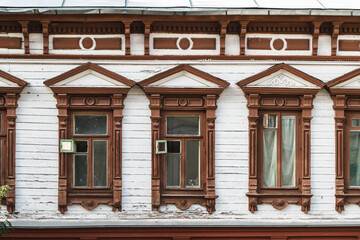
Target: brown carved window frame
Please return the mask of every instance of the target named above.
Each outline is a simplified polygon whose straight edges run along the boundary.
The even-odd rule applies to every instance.
[[[111,180],[109,183],[109,190],[86,189],[78,191],[71,188],[71,171],[69,167],[70,158],[70,154],[66,153],[61,153],[59,148],[59,178],[58,201],[59,212],[64,213],[67,209],[67,205],[80,204],[86,209],[91,210],[95,208],[100,204],[107,204],[113,206],[113,211],[121,210],[122,202],[121,200],[122,192],[122,110],[125,107],[123,103],[127,93],[136,83],[104,68],[89,62],[44,82],[45,85],[51,88],[54,93],[57,100],[58,115],[59,121],[59,139],[67,139],[70,135],[72,118],[70,114],[77,111],[106,112],[110,113],[111,119],[107,121],[111,123],[110,145],[108,151],[111,160],[108,164],[109,174]],[[53,85],[88,70],[91,70],[101,74],[126,85],[127,87],[64,87]]]
[[[1,131],[0,135],[1,143],[1,176],[0,180],[1,185],[7,184],[10,188],[5,199],[1,203],[7,205],[7,209],[9,213],[13,213],[15,210],[15,158],[16,142],[15,144],[16,134],[15,130],[16,120],[17,116],[16,115],[17,101],[20,96],[20,94],[24,88],[28,83],[20,79],[5,72],[0,70],[0,77],[5,79],[17,85],[13,87],[0,87],[0,102],[1,124]]]
[[[349,146],[349,135],[351,120],[350,118],[352,114],[359,113],[360,107],[359,108],[360,92],[360,88],[338,88],[338,85],[360,75],[360,69],[356,69],[333,80],[327,83],[327,87],[333,99],[333,108],[335,111],[335,157],[336,162],[335,167],[336,174],[335,187],[335,199],[336,197],[335,207],[336,211],[340,213],[345,210],[345,205],[352,204],[360,204],[360,188],[352,188],[349,184],[349,156],[348,152]]]
[[[215,211],[215,200],[218,196],[215,193],[215,112],[217,107],[216,102],[223,89],[227,87],[229,83],[192,67],[188,65],[180,65],[169,70],[156,75],[140,82],[139,84],[143,89],[147,95],[150,101],[151,116],[152,156],[152,209],[159,209],[161,205],[171,204],[175,204],[179,209],[186,210],[193,204],[199,204],[205,206],[210,214]],[[164,112],[171,111],[176,112],[181,115],[194,111],[201,112],[204,117],[205,126],[202,126],[204,135],[202,140],[206,144],[202,153],[204,157],[205,167],[201,168],[200,173],[206,179],[201,183],[200,189],[192,190],[187,189],[169,192],[164,190],[164,178],[162,169],[161,159],[164,157],[156,153],[156,140],[160,139],[162,133],[161,131],[164,127]],[[185,71],[195,75],[205,80],[218,85],[216,88],[180,88],[152,87],[148,85],[182,71]]]
[[[325,85],[321,81],[302,72],[286,64],[278,64],[260,73],[238,82],[237,84],[241,87],[245,94],[248,102],[247,106],[249,110],[249,191],[247,195],[249,199],[249,209],[253,214],[257,209],[258,204],[268,203],[278,210],[285,208],[289,204],[297,204],[302,206],[301,210],[307,213],[310,209],[311,200],[310,159],[310,141],[311,111],[313,107],[313,100],[318,91]],[[299,134],[298,138],[300,142],[297,147],[296,172],[296,187],[292,189],[281,188],[265,189],[262,186],[262,173],[261,169],[262,157],[261,147],[262,143],[261,134],[261,113],[268,112],[298,112],[300,124],[297,131]],[[280,70],[284,70],[317,86],[316,88],[299,88],[267,87],[252,87],[247,85],[274,73]]]

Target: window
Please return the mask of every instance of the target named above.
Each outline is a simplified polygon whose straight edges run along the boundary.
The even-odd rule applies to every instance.
[[[75,189],[88,188],[93,189],[108,188],[110,179],[108,168],[109,168],[109,163],[112,162],[111,155],[109,155],[111,133],[109,121],[109,114],[96,112],[92,113],[72,113],[73,124],[72,133],[70,137],[74,139],[75,151],[72,157],[72,188]]]
[[[249,199],[249,211],[253,212],[258,210],[258,204],[270,203],[274,208],[281,210],[289,204],[301,204],[301,210],[307,213],[310,209],[311,198],[310,169],[310,134],[312,102],[317,92],[324,86],[322,82],[286,64],[280,64],[237,83],[245,93],[248,102],[249,116],[249,189],[247,195]]]
[[[128,91],[135,83],[117,74],[91,63],[88,63],[44,82],[55,94],[58,109],[60,146],[59,151],[59,211],[64,214],[68,205],[79,204],[90,211],[100,204],[112,205],[114,212],[117,208],[121,212],[122,179],[121,168],[121,130],[123,102]],[[83,86],[83,79],[90,77],[86,87]]]
[[[215,201],[218,196],[215,193],[215,113],[217,97],[230,84],[187,65],[181,65],[154,76],[139,83],[149,97],[150,101],[152,129],[152,209],[159,209],[161,205],[174,204],[181,210],[186,210],[193,204],[199,204],[205,206],[210,214],[215,211]]]
[[[163,116],[165,128],[163,132],[162,138],[166,140],[167,148],[167,153],[164,155],[162,164],[164,173],[162,174],[163,180],[164,192],[175,192],[182,189],[201,190],[201,185],[204,181],[203,176],[200,176],[201,170],[201,166],[205,166],[204,161],[204,151],[203,147],[204,137],[203,130],[200,123],[204,117],[202,113],[192,112],[188,115],[176,115],[176,112],[166,112]]]
[[[16,115],[17,101],[22,91],[27,84],[28,83],[0,70],[0,84],[2,81],[2,86],[8,86],[6,87],[0,87],[0,180],[1,184],[7,184],[10,188],[8,191],[6,199],[3,199],[2,204],[6,204],[9,213],[13,213],[15,209],[15,153],[16,147],[15,143],[16,135]]]
[[[288,112],[275,112],[262,114],[263,124],[261,128],[262,142],[260,149],[262,162],[262,166],[261,170],[262,174],[262,186],[264,189],[269,188],[294,188],[298,187],[296,174],[298,154],[299,150],[296,146],[298,141],[298,124],[295,124],[299,121],[298,112]]]
[[[336,165],[335,169],[336,173],[335,192],[336,203],[335,204],[335,209],[340,213],[345,210],[345,205],[350,204],[358,204],[360,200],[360,164],[359,159],[360,147],[359,143],[360,131],[360,117],[359,110],[360,88],[355,84],[360,74],[360,69],[356,69],[327,83],[327,86],[333,99],[334,104],[333,107],[335,111],[335,143]]]

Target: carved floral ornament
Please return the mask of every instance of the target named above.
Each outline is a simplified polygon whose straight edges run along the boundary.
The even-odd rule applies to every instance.
[[[180,65],[169,70],[156,75],[139,83],[144,90],[150,100],[150,104],[152,125],[152,203],[152,209],[159,209],[161,205],[174,204],[178,208],[182,210],[186,210],[193,204],[199,204],[206,207],[210,214],[215,211],[215,201],[218,197],[215,192],[215,121],[216,100],[221,93],[229,84],[229,83],[192,67],[188,65]],[[186,189],[180,190],[175,189],[171,190],[165,190],[165,173],[161,170],[164,166],[164,157],[160,154],[154,154],[156,151],[156,142],[164,136],[165,115],[169,110],[173,114],[185,114],[196,111],[199,115],[204,117],[204,124],[201,124],[203,135],[202,139],[206,144],[204,149],[200,151],[201,158],[204,163],[200,168],[200,183],[203,188],[187,190]],[[152,84],[156,83],[182,72],[191,74],[209,83],[206,88],[198,87],[181,87],[181,80],[178,87],[163,87],[159,86],[155,87]]]
[[[248,102],[247,106],[249,110],[249,191],[247,195],[249,199],[249,211],[253,212],[258,210],[258,204],[268,203],[278,210],[285,208],[289,204],[294,204],[301,205],[301,209],[306,213],[310,210],[311,199],[310,162],[310,134],[312,102],[316,94],[325,85],[320,81],[286,64],[278,64],[260,73],[243,80],[238,83],[246,95]],[[295,182],[295,187],[290,189],[283,188],[278,186],[270,189],[263,186],[263,175],[262,164],[263,152],[260,150],[262,141],[260,137],[263,122],[260,117],[266,111],[299,114],[300,124],[296,128],[297,135],[300,142],[296,151],[297,153],[295,163],[295,177],[300,180]],[[280,74],[267,80],[259,87],[252,85],[255,82],[259,82],[278,71],[285,71],[308,83],[306,88],[295,87],[298,85],[294,79],[289,78],[283,74]]]
[[[123,102],[127,93],[136,83],[117,74],[99,66],[91,63],[87,63],[44,82],[46,86],[50,87],[55,94],[57,101],[59,124],[59,139],[67,139],[71,134],[71,112],[82,110],[97,112],[105,111],[113,118],[108,121],[112,130],[109,134],[111,140],[108,150],[109,171],[108,176],[110,183],[107,188],[103,190],[99,190],[92,188],[77,190],[72,189],[71,180],[72,175],[67,166],[73,158],[69,154],[59,152],[59,179],[58,202],[59,212],[64,213],[67,209],[67,205],[80,204],[86,209],[91,210],[95,208],[100,204],[112,205],[114,211],[117,210],[121,211],[122,203],[122,183],[121,140],[122,110],[124,106]],[[102,88],[98,81],[95,87],[91,87],[91,81],[86,88],[81,85],[76,85],[77,77],[84,73],[91,74],[92,70],[106,78],[112,80],[114,85],[110,87],[107,85]],[[67,79],[76,79],[71,82],[71,86],[66,86]],[[98,80],[93,78],[93,82]]]

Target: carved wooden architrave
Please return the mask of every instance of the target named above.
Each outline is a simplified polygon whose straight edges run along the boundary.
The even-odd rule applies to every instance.
[[[215,211],[215,201],[218,196],[215,193],[215,111],[217,107],[216,101],[221,93],[229,84],[229,83],[192,67],[188,65],[181,65],[156,75],[141,82],[139,84],[144,90],[150,100],[151,118],[152,123],[151,127],[152,145],[152,210],[159,210],[161,205],[174,204],[180,209],[184,210],[188,208],[193,204],[198,204],[206,206],[207,210],[210,214]],[[204,111],[206,117],[205,142],[205,161],[206,169],[202,168],[200,175],[205,174],[205,181],[202,185],[202,190],[199,195],[194,196],[194,191],[179,191],[179,194],[167,194],[162,195],[161,188],[161,170],[160,155],[156,154],[156,140],[159,140],[161,135],[161,124],[162,112],[167,110],[180,111],[184,112],[190,110]],[[194,88],[152,87],[151,84],[182,71],[185,71],[209,82],[217,85],[217,87],[199,88]]]
[[[327,83],[327,88],[328,88],[333,100],[333,107],[335,111],[335,145],[336,149],[335,153],[336,165],[335,169],[336,173],[335,188],[335,195],[336,199],[335,208],[337,212],[341,213],[344,209],[345,205],[350,204],[358,204],[360,207],[360,190],[355,188],[349,188],[349,173],[347,170],[349,163],[349,156],[345,150],[347,149],[346,142],[346,138],[349,138],[347,126],[350,122],[347,118],[347,113],[359,112],[360,88],[348,87],[339,87],[339,85],[344,85],[346,81],[350,81],[360,75],[360,69],[356,69]]]
[[[310,128],[312,104],[315,96],[324,85],[321,81],[302,72],[286,64],[278,64],[260,73],[243,80],[237,83],[245,93],[248,102],[247,106],[249,110],[249,191],[247,195],[249,198],[249,211],[253,212],[257,210],[257,204],[268,203],[277,209],[283,209],[289,204],[297,204],[302,206],[301,210],[307,213],[310,209],[311,198],[310,165]],[[278,188],[270,190],[261,188],[261,180],[262,176],[259,171],[261,158],[258,145],[260,142],[258,130],[259,128],[259,110],[276,110],[283,111],[285,110],[300,111],[300,121],[299,132],[301,136],[300,151],[298,156],[301,156],[301,161],[297,160],[296,167],[297,165],[296,174],[298,178],[297,185],[295,190],[290,190]],[[280,70],[284,70],[316,86],[312,88],[292,88],[286,87],[286,80],[281,84],[282,79],[279,79],[280,87],[270,85],[261,87],[247,86],[249,84],[275,73]]]
[[[7,205],[7,209],[9,213],[13,213],[15,210],[15,155],[16,145],[15,141],[16,137],[15,131],[16,115],[17,101],[20,96],[20,94],[24,88],[28,83],[3,71],[0,70],[0,78],[3,78],[11,82],[13,86],[5,87],[0,87],[0,97],[2,100],[0,105],[0,109],[5,110],[6,120],[1,122],[5,125],[3,134],[6,135],[6,141],[5,148],[2,153],[1,172],[2,177],[1,182],[8,185],[10,188],[8,191],[5,203]]]
[[[69,111],[85,109],[90,110],[108,110],[112,112],[112,139],[109,150],[110,162],[110,176],[112,176],[112,183],[109,184],[111,191],[102,192],[98,190],[90,189],[79,192],[73,191],[69,194],[71,186],[69,185],[68,164],[69,159],[68,154],[59,152],[59,178],[58,201],[59,212],[64,213],[67,209],[67,205],[80,204],[87,209],[94,209],[99,204],[107,204],[113,206],[113,211],[121,211],[122,201],[121,202],[122,191],[122,110],[124,106],[123,102],[130,88],[136,83],[104,68],[92,63],[87,63],[44,82],[45,85],[51,88],[54,93],[57,100],[58,115],[59,121],[59,139],[65,139],[69,136]],[[126,86],[127,87],[85,87],[81,86],[77,87],[56,85],[56,84],[83,72],[89,69],[114,80]]]

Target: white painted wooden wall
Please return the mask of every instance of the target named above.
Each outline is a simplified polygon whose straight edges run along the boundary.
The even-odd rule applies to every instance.
[[[212,221],[216,225],[215,219],[232,220],[239,223],[275,221],[279,223],[300,222],[311,225],[310,219],[341,223],[358,218],[360,211],[360,207],[356,205],[346,206],[344,212],[340,214],[335,211],[334,189],[335,185],[335,146],[334,113],[330,96],[325,90],[321,90],[315,97],[311,130],[311,170],[312,198],[311,211],[307,214],[303,214],[299,205],[290,205],[283,210],[277,210],[267,204],[257,206],[259,210],[253,214],[248,211],[248,199],[246,195],[248,188],[248,113],[244,92],[235,84],[240,80],[260,72],[280,62],[274,61],[92,61],[103,67],[137,82],[178,65],[185,63],[227,81],[231,84],[220,96],[216,113],[216,193],[220,196],[216,201],[216,212],[210,216],[202,206],[193,206],[184,212],[171,205],[162,207],[159,212],[151,210],[151,133],[149,102],[143,91],[137,85],[130,90],[125,101],[123,127],[123,212],[113,212],[109,206],[101,205],[89,212],[79,205],[69,206],[68,211],[62,215],[58,211],[57,199],[58,185],[58,123],[56,101],[51,90],[42,83],[46,80],[56,76],[87,62],[87,60],[42,60],[0,59],[0,69],[28,82],[18,102],[17,114],[16,157],[16,210],[20,212],[19,220],[42,219],[103,219],[116,221],[127,219],[149,220],[155,225],[157,220],[166,219],[168,224],[175,223],[178,218],[190,223],[194,218],[199,223]],[[360,67],[360,63],[352,62],[322,62],[288,61],[286,63],[325,82]],[[135,50],[140,52],[140,47]]]

